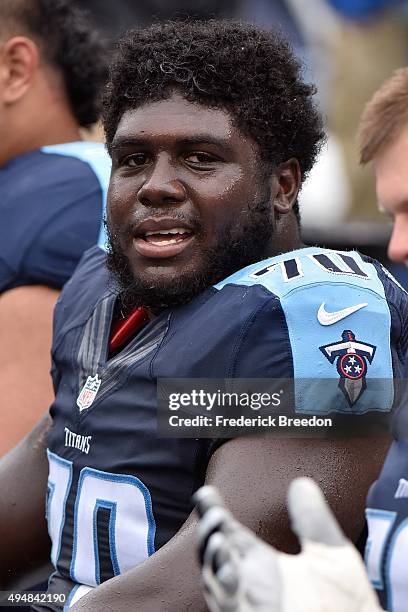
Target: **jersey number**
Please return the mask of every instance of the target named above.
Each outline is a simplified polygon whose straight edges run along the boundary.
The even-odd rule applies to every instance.
[[[73,581],[95,587],[105,580],[122,573],[143,561],[154,552],[155,524],[149,491],[141,481],[134,476],[109,473],[85,467],[80,472],[74,510],[74,523],[73,546],[70,573]],[[47,508],[48,529],[52,542],[51,559],[55,567],[59,557],[65,517],[66,505],[72,482],[72,463],[48,451],[49,471]]]
[[[314,255],[308,255],[309,258],[315,265],[329,273],[337,275],[350,275],[362,278],[368,278],[368,276],[358,265],[355,259],[350,255],[343,253],[336,253],[328,252]],[[300,258],[295,257],[262,268],[250,274],[250,276],[257,278],[274,271],[279,267],[281,268],[282,277],[286,283],[298,277],[304,276]]]
[[[408,518],[401,522],[392,534],[390,540],[387,541],[396,520],[397,512],[373,509],[368,508],[366,512],[369,532],[366,548],[365,560],[369,577],[374,587],[379,590],[384,590],[383,574],[384,554],[387,543],[387,558],[384,571],[388,596],[387,607],[388,612],[405,612],[408,598],[408,587],[406,577],[406,564],[408,557]]]

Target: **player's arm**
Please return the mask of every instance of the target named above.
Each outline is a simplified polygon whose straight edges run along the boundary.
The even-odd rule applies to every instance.
[[[349,540],[345,538],[319,488],[311,478],[298,478],[291,482],[288,493],[288,508],[292,529],[298,537],[302,552],[296,555],[283,553],[266,544],[236,520],[224,507],[216,488],[210,486],[202,487],[195,495],[202,518],[198,530],[204,592],[209,609],[214,612],[381,612],[381,608],[365,571],[363,560]]]
[[[286,492],[291,479],[304,475],[312,476],[319,483],[345,532],[352,539],[357,538],[363,526],[365,497],[369,486],[378,475],[388,444],[384,439],[317,440],[260,438],[243,438],[229,441],[215,452],[208,467],[206,482],[218,487],[228,507],[240,521],[271,544],[287,551],[297,550],[296,540],[290,530],[286,507]],[[141,565],[120,576],[108,581],[81,599],[72,609],[98,612],[102,609],[120,612],[135,609],[145,612],[180,612],[193,609],[197,612],[206,610],[196,558],[196,516],[192,515],[178,534],[161,549]]]
[[[18,580],[21,575],[43,565],[50,559],[50,545],[45,516],[45,497],[47,486],[48,467],[46,452],[46,435],[52,421],[47,413],[30,433],[12,450],[0,460],[0,575],[1,579],[0,586],[4,589]]]

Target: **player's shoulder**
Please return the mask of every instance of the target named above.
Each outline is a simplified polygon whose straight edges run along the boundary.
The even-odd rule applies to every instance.
[[[54,329],[56,333],[62,328],[79,325],[87,320],[98,302],[109,297],[116,290],[106,267],[106,253],[97,245],[85,251],[74,273],[70,279],[64,286],[56,305],[54,320]]]
[[[52,202],[52,212],[62,208],[77,198],[80,199],[87,195],[98,192],[105,196],[109,182],[111,163],[103,144],[81,141],[47,146],[21,155],[12,160],[3,167],[0,179],[0,185],[2,196],[1,207],[6,210],[10,209],[10,203],[14,203],[12,209],[18,211],[21,216],[21,207],[25,208],[27,215],[34,211],[38,217],[38,210],[49,211]],[[20,180],[23,175],[25,180]]]
[[[303,319],[305,323],[309,316],[309,327],[313,320],[320,326],[328,326],[355,312],[362,311],[366,320],[372,325],[382,324],[391,329],[394,337],[401,337],[403,343],[408,344],[408,294],[388,271],[377,261],[355,251],[332,250],[318,247],[306,247],[264,260],[240,270],[216,285],[216,289],[221,292],[233,287],[239,290],[257,295],[258,302],[273,298],[275,308],[283,309],[287,322]]]
[[[71,278],[65,285],[61,294],[61,299],[65,300],[74,299],[82,294],[87,297],[95,296],[95,299],[104,294],[109,286],[110,277],[106,265],[106,252],[96,245],[84,252]]]
[[[41,148],[41,152],[47,159],[49,164],[53,158],[55,164],[59,162],[64,164],[65,168],[76,174],[80,173],[84,174],[87,172],[93,175],[97,181],[103,193],[106,193],[109,182],[111,167],[111,161],[104,144],[96,142],[84,141],[78,141],[46,146]]]
[[[79,160],[89,165],[94,169],[101,168],[105,173],[109,173],[111,168],[111,161],[109,156],[103,143],[88,141],[76,141],[74,142],[70,142],[51,145],[41,147],[40,152],[45,155]]]
[[[385,385],[380,402],[377,380],[390,380],[400,373],[405,358],[407,318],[400,313],[407,308],[407,295],[381,267],[378,263],[354,251],[336,251],[315,247],[307,247],[251,265],[218,284],[215,288],[220,292],[233,293],[244,302],[250,293],[258,308],[248,313],[240,358],[247,369],[244,355],[256,355],[256,363],[266,364],[273,354],[274,360],[289,363],[295,379],[305,381],[306,386],[314,379],[342,379],[346,390],[352,385],[354,395],[336,398],[337,405],[346,413],[364,391],[365,404],[360,403],[362,412],[369,405],[378,405],[378,410],[389,410],[392,403],[392,389]],[[268,370],[281,373],[275,362]],[[300,399],[297,404],[299,411],[303,409]],[[305,392],[302,387],[299,397]],[[354,390],[359,384],[359,392]]]
[[[85,188],[85,183],[88,182],[88,192],[93,193],[98,192],[98,196],[102,198],[102,210],[105,211],[106,205],[107,193],[109,185],[111,169],[111,160],[104,144],[98,142],[84,141],[78,141],[45,147],[41,149],[42,153],[57,160],[62,160],[65,168],[64,175],[67,170],[71,175],[71,181],[72,189],[75,190],[75,185],[77,184],[76,190],[79,196],[83,195]],[[101,225],[98,240],[98,245],[103,249],[106,242],[106,233],[103,225]]]
[[[318,293],[320,286],[337,285],[342,293],[349,287],[356,287],[385,296],[385,291],[390,291],[390,286],[397,287],[396,292],[406,294],[402,288],[387,270],[382,267],[378,262],[355,251],[344,251],[327,249],[319,247],[307,247],[289,252],[256,263],[240,270],[217,284],[218,291],[228,285],[234,285],[251,287],[261,286],[271,293],[282,299],[295,291],[304,290]]]

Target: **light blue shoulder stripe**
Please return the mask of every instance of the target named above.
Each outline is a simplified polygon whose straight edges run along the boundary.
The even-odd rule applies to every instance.
[[[261,286],[279,298],[285,316],[292,353],[296,393],[296,412],[314,413],[318,407],[325,413],[328,405],[335,405],[338,412],[362,413],[372,409],[383,411],[390,410],[393,400],[393,374],[390,342],[391,316],[383,285],[373,264],[363,260],[357,252],[335,251],[314,247],[309,247],[265,260],[242,269],[216,285],[216,289],[220,290],[227,285],[252,286]],[[349,330],[358,344],[350,344],[351,352],[358,345],[357,353],[365,345],[370,353],[375,346],[372,360],[362,357],[366,366],[365,381],[348,382],[348,386],[367,383],[367,388],[353,407],[338,387],[340,377],[338,360],[326,355],[324,347],[341,345],[344,332]],[[327,380],[327,394],[334,393],[332,400],[321,403],[321,379]],[[354,312],[342,316],[341,310],[359,306]],[[326,312],[326,320],[318,314],[320,309]],[[334,313],[334,319],[330,322],[330,313]],[[349,363],[343,360],[349,370]],[[359,366],[360,360],[353,360]]]
[[[343,284],[354,284],[358,286],[363,286],[379,293],[384,297],[384,289],[373,265],[363,260],[359,253],[355,251],[335,251],[318,247],[306,247],[264,260],[241,269],[217,284],[215,288],[220,290],[228,284],[232,284],[248,286],[261,285],[280,298],[298,288],[321,282],[325,283],[332,282]],[[314,257],[323,255],[329,257],[339,272],[331,271],[321,265]],[[355,274],[353,272],[341,257],[342,256],[351,257],[366,276]],[[286,265],[291,261],[299,273],[289,279]]]
[[[104,144],[90,141],[78,141],[46,146],[40,149],[45,153],[54,154],[74,157],[86,163],[91,167],[99,182],[102,193],[102,217],[105,217],[106,205],[106,198],[110,178],[111,166],[111,160],[107,152]],[[98,245],[104,248],[106,241],[105,229],[102,223],[98,241]]]

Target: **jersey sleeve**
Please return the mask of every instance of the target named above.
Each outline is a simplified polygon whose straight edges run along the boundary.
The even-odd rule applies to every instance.
[[[12,286],[16,277],[16,273],[5,261],[0,258],[0,292],[5,291]]]
[[[250,318],[236,358],[233,376],[250,378],[293,379],[294,391],[293,401],[296,413],[325,415],[333,412],[345,414],[390,413],[394,403],[394,365],[399,357],[401,332],[392,333],[397,315],[389,305],[384,287],[374,267],[355,253],[356,268],[349,260],[349,274],[322,269],[329,263],[322,259],[312,262],[302,262],[302,274],[277,278],[281,271],[273,267],[263,275],[262,284],[272,294],[268,302]]]
[[[408,346],[408,295],[406,291],[388,270],[378,262],[374,260],[370,260],[377,271],[378,276],[382,283],[391,314],[391,345],[395,346],[398,362],[394,362],[394,374],[396,378],[405,377],[406,379],[408,372],[408,362],[407,358]]]
[[[101,221],[101,197],[98,187],[79,198],[69,201],[63,206],[58,206],[57,211],[40,230],[33,239],[25,254],[21,272],[26,284],[35,283],[42,283],[60,288],[71,277],[83,253],[97,242]]]

